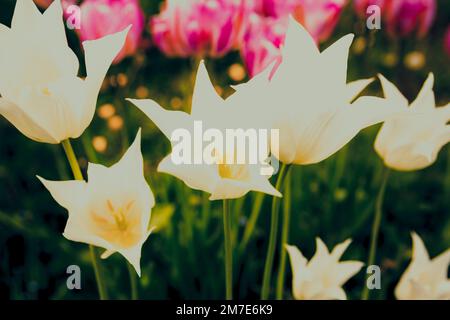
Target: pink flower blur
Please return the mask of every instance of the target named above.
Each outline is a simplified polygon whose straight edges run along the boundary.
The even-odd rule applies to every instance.
[[[316,41],[317,42],[321,42],[325,41],[330,37],[338,22],[342,11],[348,0],[299,0],[299,4],[297,5],[293,14],[297,21],[299,21],[311,34]]]
[[[262,71],[271,63],[276,60],[281,61],[279,49],[283,43],[287,26],[289,13],[306,28],[317,42],[321,42],[327,40],[332,33],[338,21],[343,8],[348,0],[289,0],[285,1],[269,0],[255,0],[253,10],[254,12],[249,20],[242,47],[242,56],[250,76],[252,77]]]
[[[124,47],[115,59],[113,63],[118,63],[126,57],[134,54],[137,50],[141,42],[141,38],[144,27],[144,14],[139,4],[139,0],[85,0],[81,5],[81,29],[77,30],[81,41],[92,40],[96,39],[121,31],[131,24],[132,26],[125,43]]]
[[[436,4],[435,0],[387,0],[386,10],[384,14],[388,33],[392,36],[407,36],[414,32],[416,32],[419,37],[425,36],[428,32],[434,20],[436,12]]]
[[[358,15],[359,17],[363,19],[367,17],[367,8],[372,5],[376,5],[381,8],[381,13],[383,13],[385,8],[386,2],[388,1],[384,0],[353,0],[353,4],[355,11]]]
[[[241,49],[241,53],[250,77],[254,76],[263,70],[274,61],[277,60],[281,62],[280,48],[284,40],[288,22],[288,19],[272,18],[271,17],[265,18],[254,13],[250,18],[250,20],[247,31],[244,37],[244,41]]]
[[[450,26],[448,26],[444,37],[444,48],[449,57],[450,57]]]
[[[222,56],[231,50],[237,49],[242,40],[244,29],[244,20],[246,17],[247,7],[244,0],[167,0],[160,14],[151,20],[150,25],[154,43],[168,56],[177,56],[181,57],[196,56],[200,57],[207,56],[218,57]]]

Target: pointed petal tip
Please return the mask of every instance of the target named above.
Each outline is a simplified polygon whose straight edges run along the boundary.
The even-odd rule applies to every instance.
[[[46,185],[47,180],[38,175],[36,175],[36,178],[39,179],[40,183],[41,182],[45,187]]]
[[[381,81],[389,81],[382,75],[384,74],[378,73],[377,72],[377,76],[380,80]]]

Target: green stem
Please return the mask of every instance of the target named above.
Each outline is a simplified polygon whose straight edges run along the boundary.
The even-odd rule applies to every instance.
[[[247,246],[252,234],[253,234],[256,224],[257,221],[260,214],[265,194],[263,193],[257,193],[254,202],[253,208],[245,228],[242,239],[239,246],[239,254],[240,256],[245,253]]]
[[[66,156],[72,171],[75,179],[78,180],[84,180],[82,173],[80,168],[75,154],[71,144],[69,140],[68,139],[61,142],[64,149]]]
[[[225,265],[226,299],[228,300],[232,300],[232,278],[233,280],[232,271],[232,254],[231,231],[231,219],[230,215],[229,204],[227,200],[223,200],[223,212],[224,234],[225,258]]]
[[[98,256],[95,249],[92,245],[89,245],[89,248],[93,267],[98,288],[99,295],[101,300],[105,300],[108,298],[104,283],[100,273],[99,262]],[[76,156],[69,139],[62,141],[62,145],[64,149],[66,155],[75,179],[78,180],[84,180],[82,173],[77,160]]]
[[[138,300],[138,295],[139,297],[138,290],[138,286],[136,272],[131,264],[127,262],[128,271],[130,280],[131,294],[131,299],[134,300]]]
[[[261,299],[264,300],[268,299],[270,290],[270,286],[272,269],[276,246],[279,217],[279,212],[280,198],[274,196],[272,201],[271,216],[271,224],[270,231],[269,242],[265,264],[263,277],[263,281],[261,295]],[[285,173],[289,167],[283,163],[280,169],[275,188],[280,191],[284,179]]]
[[[367,266],[368,267],[375,263],[377,243],[382,216],[382,210],[385,192],[390,172],[390,168],[384,167],[382,175],[381,185],[378,193],[375,205],[375,213],[371,233],[371,240],[370,245],[369,256]],[[362,300],[369,300],[369,290],[366,282],[363,291],[362,296]]]
[[[285,271],[286,267],[287,253],[285,247],[288,242],[290,226],[291,202],[291,174],[286,173],[283,204],[283,222],[281,238],[280,251],[280,259],[278,272],[276,292],[276,299],[279,300],[283,299],[283,295],[285,278]]]

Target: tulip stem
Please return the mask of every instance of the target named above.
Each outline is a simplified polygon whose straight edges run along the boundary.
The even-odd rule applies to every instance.
[[[252,210],[245,228],[242,239],[239,245],[239,256],[240,256],[245,253],[248,243],[255,228],[256,224],[257,221],[260,214],[265,194],[263,193],[257,193],[255,197]]]
[[[69,139],[62,141],[61,143],[65,152],[68,161],[74,176],[75,180],[84,180],[82,173],[77,160],[76,156]],[[93,267],[98,288],[99,295],[101,300],[107,300],[107,294],[104,283],[102,280],[100,272],[98,256],[95,249],[93,245],[89,245],[89,248]]]
[[[277,239],[277,235],[279,219],[279,214],[280,198],[275,196],[274,196],[272,200],[271,215],[271,224],[270,231],[269,242],[265,264],[263,277],[263,281],[261,295],[261,300],[267,300],[269,296],[270,288],[271,276],[275,252]],[[280,190],[283,183],[284,178],[290,166],[283,163],[280,169],[277,179],[275,189]]]
[[[233,264],[232,257],[231,224],[231,220],[229,204],[228,200],[224,199],[223,202],[223,212],[224,234],[225,260],[225,272],[226,294],[226,300],[232,300],[233,292],[232,284],[233,280],[232,269]]]
[[[95,275],[97,285],[100,298],[100,300],[106,300],[108,299],[104,284],[101,277],[100,270],[100,263],[96,248],[92,245],[89,245],[90,254],[93,267]]]
[[[379,232],[380,227],[382,218],[382,210],[385,192],[390,172],[390,169],[384,166],[382,176],[381,185],[377,197],[375,205],[375,211],[373,223],[372,225],[371,236],[369,255],[367,266],[368,267],[375,263],[377,244]],[[362,294],[362,300],[369,300],[369,289],[367,285],[367,277],[366,282]]]
[[[283,299],[283,295],[285,278],[285,274],[287,253],[285,247],[288,242],[290,226],[291,202],[291,174],[287,171],[285,179],[285,183],[283,197],[283,221],[281,238],[280,253],[280,259],[278,272],[276,292],[276,299],[279,300]]]
[[[131,299],[134,300],[138,300],[138,295],[139,297],[138,290],[138,285],[137,281],[136,272],[131,264],[127,262],[127,267],[129,275],[130,280],[131,294]]]
[[[75,153],[69,140],[68,139],[61,142],[64,149],[67,158],[72,171],[75,179],[78,180],[84,180],[83,176],[76,157]]]

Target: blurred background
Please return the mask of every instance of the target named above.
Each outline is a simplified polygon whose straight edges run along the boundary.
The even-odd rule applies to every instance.
[[[139,298],[144,299],[217,299],[224,298],[222,214],[220,202],[208,202],[206,194],[191,190],[174,177],[156,173],[156,166],[169,150],[169,143],[152,122],[123,98],[152,98],[168,109],[189,110],[195,72],[199,59],[204,59],[218,93],[225,97],[232,93],[229,85],[246,81],[279,56],[278,49],[283,43],[287,17],[290,13],[310,31],[322,49],[347,33],[356,34],[349,60],[349,80],[383,74],[397,85],[410,101],[415,98],[429,71],[434,72],[436,101],[439,106],[449,102],[450,76],[450,0],[378,0],[374,1],[310,0],[269,1],[263,0],[128,1],[114,0],[77,1],[63,0],[67,25],[82,28],[67,31],[70,46],[79,55],[83,75],[83,53],[79,41],[97,38],[121,30],[130,23],[134,25],[124,49],[116,59],[107,76],[100,95],[95,118],[81,138],[73,142],[82,168],[86,169],[88,161],[110,165],[121,157],[139,127],[143,128],[143,148],[146,176],[156,196],[157,204],[152,214],[152,223],[159,227],[144,245],[142,253],[142,277],[139,281]],[[98,295],[87,246],[66,240],[62,235],[68,213],[57,204],[36,178],[36,174],[52,180],[72,179],[61,146],[35,143],[22,135],[4,118],[0,118],[0,299],[96,299]],[[314,254],[317,235],[330,247],[351,237],[354,241],[343,258],[366,261],[376,194],[380,185],[382,163],[372,148],[379,125],[363,131],[343,149],[318,165],[293,167],[290,243],[297,245],[308,259]],[[411,250],[410,231],[415,230],[423,239],[432,257],[450,247],[450,149],[448,144],[440,153],[436,164],[424,170],[409,173],[393,172],[387,187],[377,260],[382,269],[382,289],[371,293],[374,299],[393,299],[393,289],[410,260]],[[270,197],[265,197],[259,216],[252,212],[256,194],[251,193],[244,198],[232,201],[235,266],[235,297],[241,299],[259,297],[270,222]],[[131,297],[126,262],[118,254],[102,262],[110,298],[125,299]],[[366,26],[366,7],[375,3],[381,7],[381,30],[369,30]],[[68,290],[66,268],[74,263],[82,269],[82,290]],[[359,299],[364,283],[362,271],[345,285],[350,299]],[[15,0],[0,0],[0,23],[10,26]],[[288,265],[285,297],[291,297],[291,271]],[[365,93],[380,96],[380,85],[374,82]],[[52,0],[35,0],[43,11]],[[81,21],[77,20],[76,4],[81,7]]]

